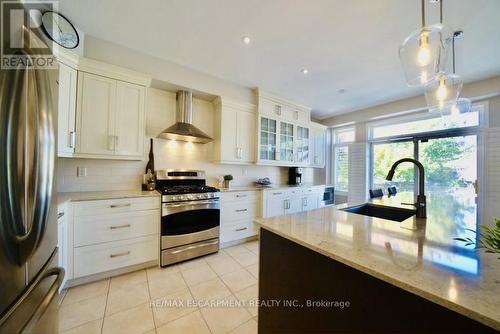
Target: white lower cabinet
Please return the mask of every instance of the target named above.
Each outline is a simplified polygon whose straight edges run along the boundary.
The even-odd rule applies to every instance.
[[[74,253],[74,273],[75,278],[86,276],[151,261],[158,259],[158,252],[159,248],[157,235],[143,237],[88,246],[75,248]]]
[[[222,193],[221,200],[220,243],[226,243],[254,236],[258,233],[257,229],[253,221],[257,218],[261,216],[261,200],[260,191],[243,191],[239,192],[226,192]]]
[[[312,187],[291,189],[285,189],[281,190],[273,189],[265,190],[263,196],[264,210],[263,210],[265,218],[295,213],[316,209],[320,206],[320,199],[322,198],[324,189],[319,186]]]
[[[158,260],[159,252],[160,201],[159,197],[143,197],[139,198],[130,198],[103,200],[82,201],[73,203],[72,240],[74,279],[140,264]]]

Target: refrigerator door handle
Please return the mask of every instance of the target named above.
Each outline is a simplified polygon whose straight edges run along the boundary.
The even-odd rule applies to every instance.
[[[56,280],[52,284],[49,289],[47,293],[44,297],[42,301],[36,308],[32,315],[30,316],[28,321],[23,328],[23,332],[32,333],[36,332],[37,325],[39,321],[51,303],[55,296],[57,296],[60,287],[63,281],[65,274],[64,269],[60,267],[56,267],[48,270],[41,278],[37,283],[37,285],[45,279],[51,276],[57,276]]]
[[[49,216],[49,212],[52,194],[55,159],[55,137],[52,118],[50,97],[48,92],[50,85],[47,74],[42,70],[19,68],[11,74],[1,78],[0,86],[2,97],[9,97],[9,101],[2,99],[1,103],[2,113],[0,120],[6,131],[6,136],[1,138],[2,154],[0,154],[0,163],[5,171],[5,185],[1,191],[6,198],[4,202],[7,207],[8,216],[6,220],[11,223],[2,234],[9,248],[9,253],[19,265],[24,264],[37,248],[45,231]],[[34,168],[32,177],[35,177],[34,198],[33,203],[29,203],[33,208],[32,221],[29,230],[25,232],[26,228],[22,225],[23,217],[21,211],[19,193],[17,189],[19,166],[18,155],[19,143],[17,138],[19,129],[18,124],[23,90],[29,90],[29,75],[34,75],[34,97],[38,102],[30,104],[37,107],[27,111],[35,113],[29,117],[34,117],[37,125],[35,137],[35,148],[33,156],[28,157],[32,160]]]

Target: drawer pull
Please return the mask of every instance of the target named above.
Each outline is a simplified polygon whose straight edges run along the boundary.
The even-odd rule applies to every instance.
[[[128,207],[129,207],[132,205],[129,203],[125,204],[113,204],[108,207],[112,208]]]
[[[201,244],[195,245],[190,246],[185,248],[173,251],[171,251],[171,254],[175,254],[180,253],[194,249],[196,249],[202,247],[211,246],[219,244],[219,240],[218,239],[213,241]]]
[[[132,226],[129,224],[126,224],[122,225],[110,226],[109,229],[113,230],[115,229],[128,228]]]
[[[59,219],[63,217],[65,213],[63,212],[59,212],[57,216],[57,219]]]
[[[242,198],[247,197],[247,195],[236,195],[237,198]]]
[[[239,228],[234,230],[237,231],[239,231],[237,232],[247,230],[247,227],[243,227],[245,228]]]
[[[114,258],[128,255],[130,254],[130,251],[126,251],[126,252],[114,254],[110,254],[110,258]]]
[[[282,192],[275,192],[273,193],[271,194],[273,195],[282,195]]]
[[[234,211],[238,212],[245,212],[249,210],[246,209],[238,209]]]

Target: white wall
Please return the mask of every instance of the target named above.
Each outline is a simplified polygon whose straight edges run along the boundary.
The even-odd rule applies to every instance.
[[[226,165],[211,163],[213,143],[203,144],[192,144],[181,142],[175,142],[155,138],[158,133],[175,122],[175,93],[149,88],[147,92],[146,105],[146,132],[145,153],[149,152],[149,138],[154,138],[155,169],[198,169],[207,171],[207,180],[209,184],[218,186],[218,179],[225,174],[232,174],[234,178],[233,185],[250,185],[259,177],[269,177],[273,183],[282,184],[287,182],[287,168],[250,165]],[[103,191],[139,189],[147,160],[141,161],[124,161],[81,159],[67,159],[59,158],[58,163],[58,191],[62,192],[75,191]],[[193,102],[193,123],[207,134],[212,136],[214,128],[213,117],[214,110],[211,102],[195,98]],[[313,169],[305,168],[304,182],[313,182]],[[77,177],[77,167],[87,167],[87,177]]]

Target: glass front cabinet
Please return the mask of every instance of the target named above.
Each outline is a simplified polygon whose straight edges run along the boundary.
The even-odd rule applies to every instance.
[[[310,147],[310,131],[308,127],[297,125],[289,122],[260,115],[259,120],[259,162],[285,166],[307,166],[309,163]]]

